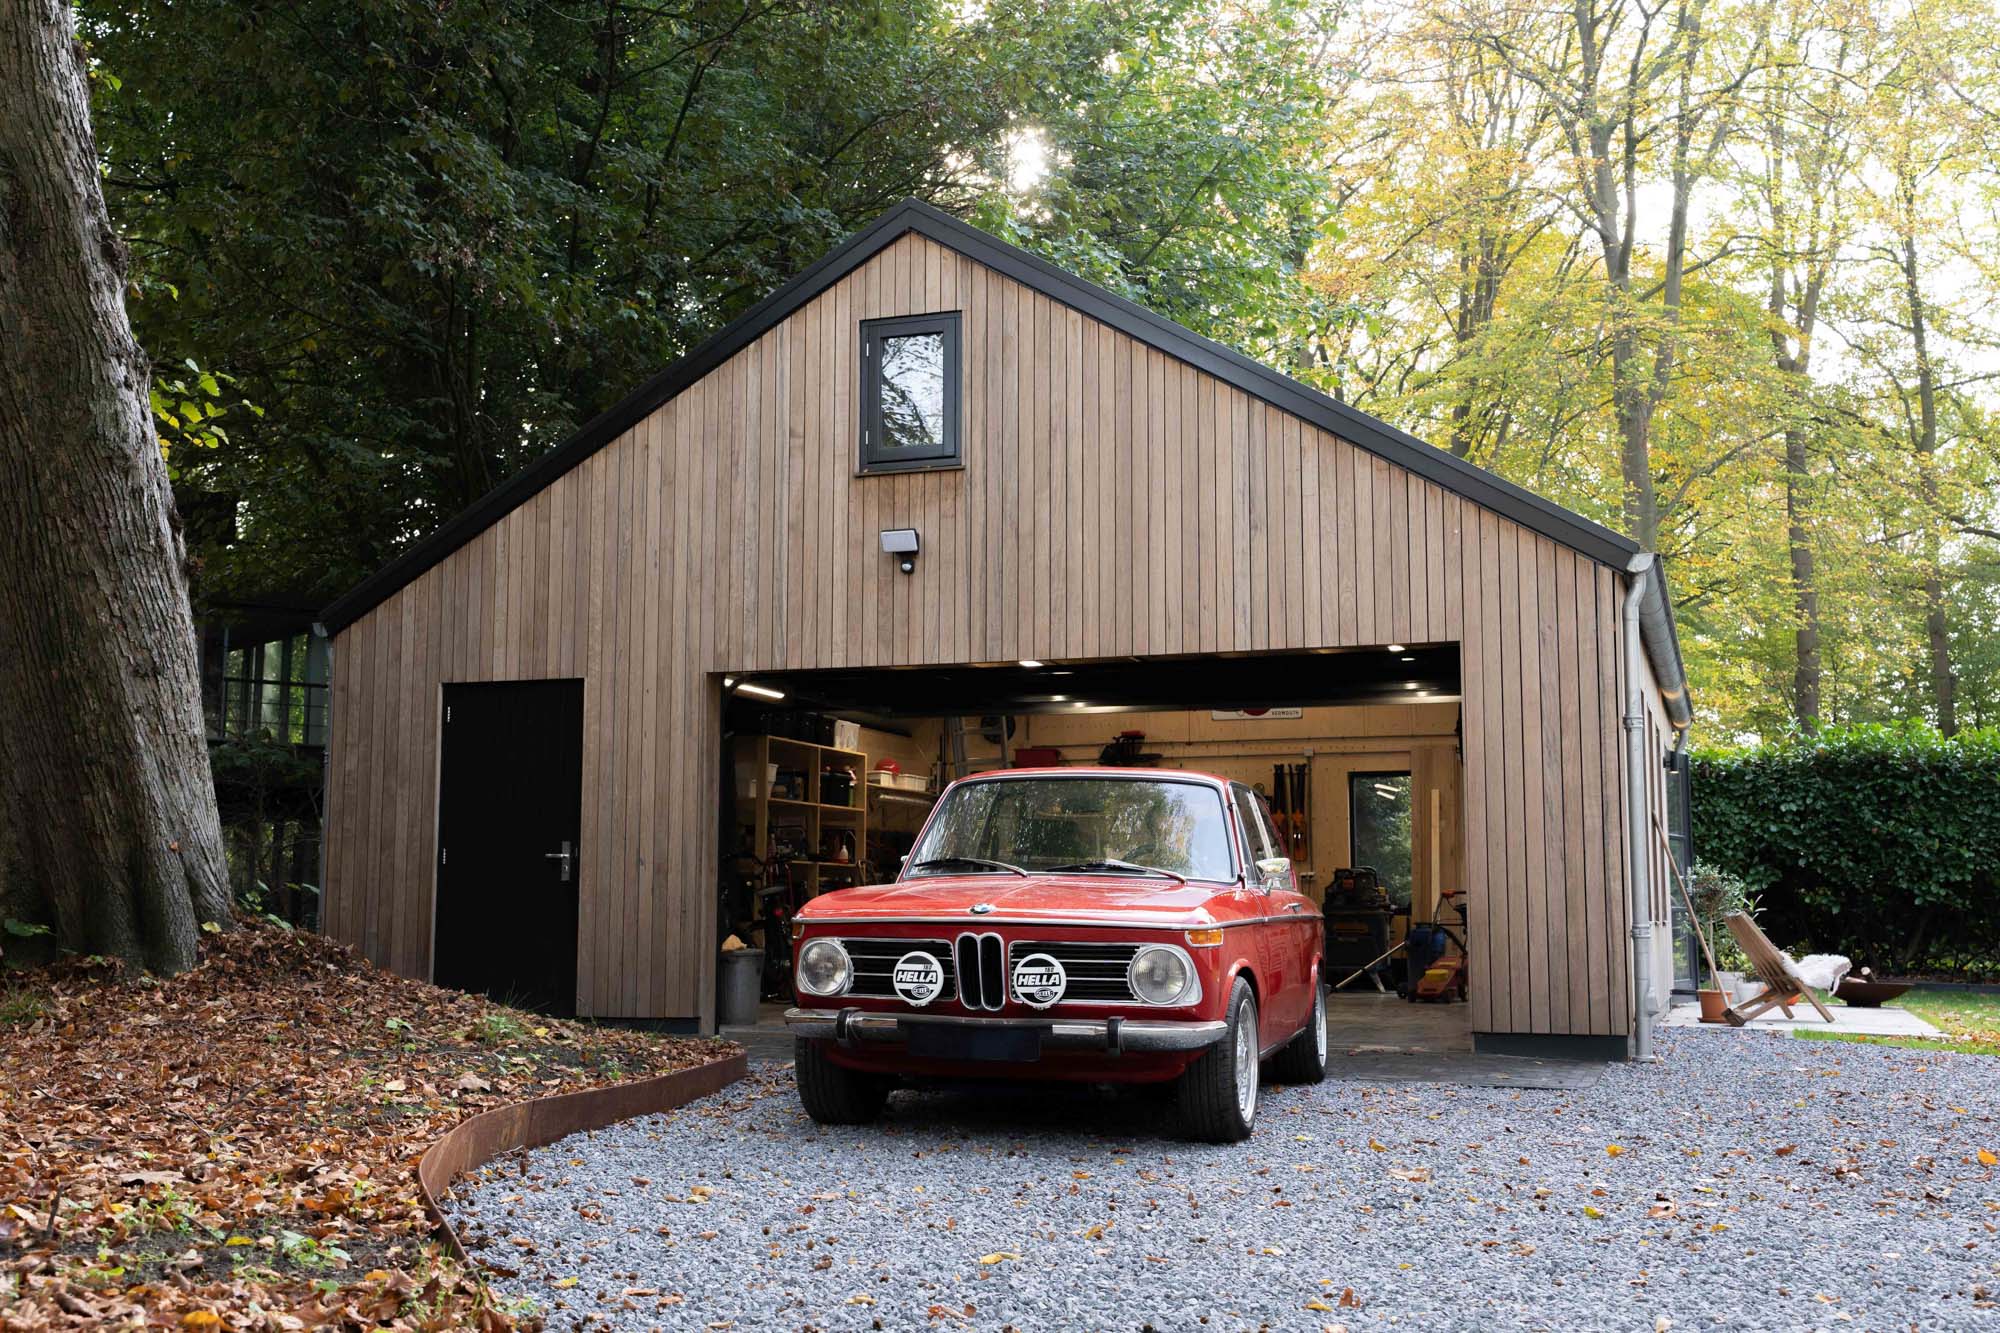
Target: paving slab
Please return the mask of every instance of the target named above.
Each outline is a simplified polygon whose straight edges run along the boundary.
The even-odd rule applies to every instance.
[[[1911,1011],[1893,1007],[1865,1008],[1835,1004],[1829,1006],[1836,1022],[1828,1025],[1809,1004],[1794,1006],[1794,1017],[1787,1019],[1781,1010],[1774,1009],[1752,1020],[1746,1027],[1757,1030],[1808,1029],[1852,1033],[1859,1035],[1936,1037],[1945,1035],[1937,1028]],[[1710,1025],[1701,1023],[1698,1004],[1674,1004],[1663,1021],[1666,1027],[1707,1027],[1727,1029],[1729,1025]]]

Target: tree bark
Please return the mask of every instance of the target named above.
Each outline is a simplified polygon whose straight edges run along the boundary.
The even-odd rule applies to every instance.
[[[193,965],[203,923],[229,924],[230,909],[219,825],[203,732],[194,638],[178,525],[149,407],[149,369],[123,308],[126,251],[107,215],[90,121],[85,66],[68,0],[0,0],[0,822],[0,847],[10,847],[0,897],[37,902],[68,949],[116,956],[162,972]]]
[[[1952,666],[1947,609],[1941,566],[1943,555],[1939,532],[1941,501],[1936,472],[1939,441],[1935,368],[1929,354],[1926,306],[1919,283],[1920,263],[1915,231],[1917,213],[1913,187],[1905,180],[1901,190],[1905,224],[1902,239],[1903,278],[1917,379],[1918,415],[1913,443],[1925,512],[1922,556],[1926,638],[1936,722],[1941,735],[1956,735],[1955,676]]]
[[[1820,724],[1823,663],[1820,642],[1820,616],[1814,552],[1811,542],[1810,462],[1806,431],[1796,425],[1785,430],[1785,502],[1791,578],[1796,620],[1793,702],[1794,716],[1802,730],[1816,730]]]

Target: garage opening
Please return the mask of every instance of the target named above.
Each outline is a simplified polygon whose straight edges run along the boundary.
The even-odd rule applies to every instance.
[[[782,1041],[780,1013],[791,996],[787,921],[810,898],[849,886],[894,880],[943,787],[956,777],[997,768],[1108,766],[1197,770],[1244,783],[1265,795],[1302,890],[1320,904],[1328,933],[1321,978],[1335,988],[1329,1011],[1333,1049],[1470,1050],[1466,972],[1438,1003],[1405,1000],[1434,960],[1465,955],[1459,653],[1453,644],[1397,645],[1361,650],[730,675],[726,677],[721,809],[724,954],[746,945],[760,956],[725,957],[725,1028],[756,1043],[745,1017],[753,984],[764,1033]]]

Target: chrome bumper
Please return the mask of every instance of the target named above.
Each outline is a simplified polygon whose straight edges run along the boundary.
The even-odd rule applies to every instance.
[[[1184,1052],[1204,1049],[1224,1039],[1228,1024],[1221,1020],[1189,1022],[1121,1018],[1089,1019],[984,1018],[868,1012],[856,1009],[826,1010],[791,1008],[785,1014],[786,1025],[799,1037],[834,1040],[850,1046],[862,1043],[899,1043],[907,1040],[908,1029],[918,1026],[945,1026],[988,1030],[1007,1029],[1040,1031],[1042,1047],[1095,1051],[1113,1055],[1125,1052]]]

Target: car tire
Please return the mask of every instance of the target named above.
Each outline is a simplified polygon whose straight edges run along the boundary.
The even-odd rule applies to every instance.
[[[801,1102],[808,1116],[817,1123],[829,1125],[859,1125],[873,1122],[880,1116],[891,1088],[890,1078],[862,1073],[833,1063],[827,1054],[825,1041],[795,1037],[795,1078]]]
[[[1310,1084],[1322,1082],[1327,1074],[1328,1044],[1326,1021],[1325,991],[1315,983],[1313,1008],[1307,1024],[1271,1061],[1273,1076],[1281,1082],[1296,1084]]]
[[[1258,1097],[1259,1061],[1257,1000],[1248,982],[1239,976],[1234,985],[1227,1011],[1227,1029],[1222,1040],[1209,1048],[1181,1074],[1177,1091],[1182,1124],[1189,1138],[1212,1143],[1235,1143],[1248,1138],[1252,1131]]]

